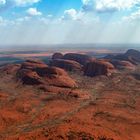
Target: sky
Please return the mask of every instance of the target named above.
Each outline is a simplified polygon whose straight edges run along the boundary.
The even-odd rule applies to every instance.
[[[0,46],[13,45],[35,45],[58,44],[77,44],[96,43],[117,44],[129,44],[133,43],[138,44],[140,43],[140,0],[0,0]]]

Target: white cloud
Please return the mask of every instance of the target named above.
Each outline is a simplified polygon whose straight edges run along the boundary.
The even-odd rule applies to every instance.
[[[86,14],[81,11],[77,11],[74,9],[67,9],[69,10],[65,10],[63,15],[60,20],[66,20],[64,21],[69,20],[73,21],[71,20],[75,21],[79,21],[83,20],[83,19],[85,15],[83,14]]]
[[[6,0],[0,0],[0,5],[2,5],[6,4]]]
[[[26,11],[29,16],[39,16],[43,14],[35,8],[30,8]]]
[[[76,10],[74,9],[68,9],[70,10],[65,10],[64,13],[64,17],[63,15],[62,19],[66,20],[70,20],[68,19],[72,20],[70,19],[75,20],[77,19],[77,14],[78,14]]]
[[[124,22],[128,21],[133,22],[134,21],[138,22],[136,21],[140,21],[140,9],[137,11],[132,13],[128,16],[123,17],[123,21],[126,21]]]
[[[30,5],[36,3],[37,3],[41,0],[14,0],[14,1],[17,7],[18,6],[23,6]]]
[[[132,26],[128,20],[140,19],[140,10],[131,14],[127,17],[123,18],[128,21],[122,22],[121,20],[122,16],[119,17],[121,22],[118,24],[116,20],[114,21],[114,19],[118,19],[118,17],[116,18],[116,13],[112,14],[111,17],[113,20],[105,21],[95,11],[102,12],[106,12],[119,10],[128,9],[132,7],[137,4],[140,0],[126,0],[111,0],[83,0],[83,4],[85,7],[84,12],[82,9],[78,11],[74,9],[69,9],[64,11],[63,15],[60,20],[59,20],[51,15],[37,16],[43,14],[39,11],[33,6],[26,11],[27,14],[24,18],[22,14],[20,16],[15,16],[19,18],[15,19],[13,17],[13,21],[0,17],[0,44],[29,44],[46,44],[57,43],[61,44],[66,43],[129,43],[130,41],[136,43],[140,43],[139,37],[140,35],[140,29],[139,24],[133,24],[136,26]],[[30,2],[26,0],[26,4],[24,0],[19,4],[15,4],[18,6],[24,6],[39,2],[39,0],[34,1]],[[95,12],[86,12],[86,10],[92,10]],[[18,1],[16,0],[7,0],[10,1]],[[112,22],[115,22],[113,26]]]
[[[129,22],[124,23],[119,25],[118,24],[106,23],[87,22],[85,25],[83,22],[83,20],[85,21],[85,17],[84,15],[84,19],[82,17],[82,22],[78,22],[74,20],[61,22],[55,21],[53,21],[57,19],[51,19],[51,20],[41,16],[40,18],[40,16],[35,18],[34,17],[30,17],[20,18],[15,21],[16,25],[14,24],[10,26],[0,26],[0,44],[9,45],[27,45],[41,44],[45,45],[46,44],[50,44],[54,43],[55,44],[76,43],[114,43],[136,43],[140,43],[139,37],[140,35],[140,28],[138,23],[135,27],[128,24]],[[3,22],[3,19],[1,17],[0,22]]]
[[[140,5],[140,0],[126,0],[128,1],[124,0],[82,0],[83,4],[83,9],[86,11],[90,10],[94,10],[98,12],[108,12],[113,11],[111,12],[115,11],[129,9],[137,5]]]

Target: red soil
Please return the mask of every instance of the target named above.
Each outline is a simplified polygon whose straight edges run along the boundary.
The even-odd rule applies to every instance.
[[[16,73],[22,67],[17,67],[12,70],[9,67],[6,72],[1,69],[0,78],[0,140],[69,140],[136,140],[140,139],[139,129],[140,131],[140,81],[135,79],[129,72],[116,73],[109,77],[103,76],[99,76],[92,78],[82,76],[74,73],[68,76],[75,80],[78,86],[71,88],[59,87],[55,85],[24,85],[17,80]],[[62,69],[58,72],[56,69],[52,72],[62,76]],[[62,78],[61,80],[67,81],[66,79]],[[67,73],[63,74],[67,76]],[[27,67],[31,70],[32,68]],[[55,80],[52,81],[55,83]]]

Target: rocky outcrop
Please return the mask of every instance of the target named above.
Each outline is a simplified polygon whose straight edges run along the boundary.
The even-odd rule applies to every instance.
[[[29,60],[25,61],[23,64],[22,62],[21,69],[27,69],[34,70],[40,68],[45,68],[48,66],[46,64],[39,60]]]
[[[50,62],[50,64],[51,66],[55,66],[63,69],[67,71],[81,71],[82,69],[82,65],[79,63],[75,61],[71,60],[57,59],[53,60]]]
[[[134,64],[136,64],[140,63],[140,51],[134,50],[135,49],[132,49],[128,50],[125,54],[125,55],[128,59],[128,60]]]
[[[17,77],[21,79],[19,80],[21,80],[23,84],[32,85],[36,85],[43,84],[43,81],[39,75],[34,71],[26,69],[23,69],[19,70],[17,74],[19,76]]]
[[[124,69],[135,70],[135,65],[128,61],[112,60],[109,61],[116,67],[114,68],[120,69]]]
[[[105,57],[105,58],[113,60],[128,61],[135,65],[139,64],[140,62],[140,51],[134,50],[135,49],[131,49],[129,50],[125,53],[123,54],[113,55],[109,55]]]
[[[63,95],[65,97],[64,95],[67,95],[71,97],[83,99],[89,99],[91,97],[87,92],[79,90],[80,89],[76,89],[64,88],[53,86],[47,86],[41,85],[40,84],[39,89],[45,91],[45,92],[49,92]]]
[[[103,75],[110,76],[115,70],[114,66],[110,63],[105,61],[99,60],[94,60],[92,61],[87,63],[84,68],[84,75],[92,77],[100,75]]]
[[[44,62],[37,61],[29,60],[25,62],[21,65],[21,67],[17,72],[17,77],[21,80],[23,84],[32,85],[38,85],[42,84],[54,86],[69,88],[72,88],[77,86],[74,80],[68,76],[68,74],[62,69],[55,67],[50,67],[43,63]]]
[[[77,62],[81,64],[82,65],[84,65],[88,62],[92,60],[92,57],[89,56],[85,54],[69,53],[65,54],[65,56],[64,54],[63,59],[76,61]]]
[[[63,58],[63,54],[61,53],[54,53],[52,57],[52,59],[62,59]]]
[[[8,65],[0,67],[0,73],[7,74],[13,74],[14,75],[18,69],[19,69],[21,65],[19,64],[8,64]]]
[[[130,49],[124,54],[127,56],[132,56],[140,59],[140,51],[132,49]]]

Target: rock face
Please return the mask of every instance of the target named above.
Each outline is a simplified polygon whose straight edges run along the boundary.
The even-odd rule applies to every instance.
[[[17,77],[24,83],[22,84],[33,85],[41,85],[39,84],[55,86],[61,87],[72,88],[77,86],[74,80],[72,80],[64,70],[56,67],[50,67],[43,63],[44,62],[37,61],[29,60],[25,62],[21,65],[21,67],[17,72]]]
[[[134,50],[135,49],[132,49],[128,50],[125,54],[126,58],[127,56],[130,61],[131,62],[135,64],[136,63],[140,63],[140,51]]]
[[[27,60],[26,62],[22,63],[21,68],[22,69],[27,69],[34,70],[40,68],[45,68],[48,66],[46,64],[39,60]]]
[[[54,55],[53,53],[52,59],[62,59],[63,58],[63,54],[61,53],[55,53]]]
[[[3,73],[8,74],[13,74],[13,76],[20,67],[20,64],[9,64],[6,66],[0,67],[0,73],[2,73],[5,74]]]
[[[81,71],[82,69],[82,65],[79,63],[75,61],[71,60],[57,59],[53,60],[50,62],[51,67],[52,66],[55,66],[66,70],[67,71]]]
[[[109,61],[116,67],[114,68],[121,69],[127,69],[134,70],[135,68],[135,64],[134,66],[131,62],[127,61],[113,60]]]
[[[19,70],[17,74],[18,76],[21,80],[23,84],[32,85],[36,85],[43,84],[43,82],[37,73],[34,71],[26,69],[21,69],[20,72]]]
[[[76,61],[77,62],[81,64],[82,65],[84,65],[88,62],[92,60],[93,59],[89,56],[84,54],[70,53],[68,53],[64,55],[63,59]]]
[[[128,50],[125,54],[125,55],[130,56],[132,56],[140,59],[140,51],[134,50],[135,49],[132,49]]]
[[[109,76],[113,73],[111,72],[114,72],[115,68],[114,67],[111,63],[105,61],[95,60],[90,62],[89,62],[85,65],[84,70],[84,75],[92,77],[100,75],[104,75]]]
[[[135,65],[140,63],[140,51],[135,50],[131,49],[126,52],[127,53],[116,55],[109,55],[104,58],[115,60],[128,61]]]

